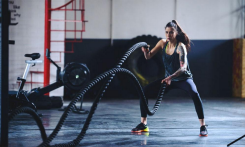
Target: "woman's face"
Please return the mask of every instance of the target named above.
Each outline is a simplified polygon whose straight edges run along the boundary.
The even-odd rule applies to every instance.
[[[173,27],[166,27],[165,32],[166,37],[167,41],[173,41],[175,38],[176,40],[177,32]]]

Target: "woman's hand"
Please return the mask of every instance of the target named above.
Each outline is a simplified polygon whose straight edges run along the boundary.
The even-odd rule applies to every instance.
[[[161,83],[164,83],[165,82],[168,87],[171,83],[172,77],[170,76],[166,78],[161,81]]]
[[[141,48],[143,53],[148,53],[149,51],[150,50],[144,47]]]

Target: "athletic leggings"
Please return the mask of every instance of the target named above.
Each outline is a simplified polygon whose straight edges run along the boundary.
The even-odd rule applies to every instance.
[[[197,114],[199,119],[204,119],[204,114],[203,109],[202,102],[193,79],[185,79],[187,80],[177,81],[172,81],[170,85],[166,87],[165,92],[166,93],[173,89],[180,89],[184,90],[189,93],[189,94],[192,98],[194,102],[195,108]],[[148,99],[149,95],[151,96],[151,97],[155,95],[157,89],[158,91],[161,84],[161,80],[163,79],[160,79],[150,84],[144,88],[145,94]],[[147,114],[143,106],[143,104],[141,100],[140,101],[141,117],[147,117]],[[148,100],[147,98],[147,102],[148,104]]]

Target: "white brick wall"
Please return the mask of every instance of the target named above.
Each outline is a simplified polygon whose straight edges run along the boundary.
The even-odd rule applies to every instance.
[[[25,60],[28,60],[23,54],[37,52],[41,54],[41,60],[45,59],[44,58],[44,27],[45,5],[45,0],[10,0],[14,1],[14,5],[20,6],[20,9],[15,13],[19,13],[21,16],[16,18],[16,21],[11,22],[18,22],[18,25],[14,26],[10,26],[9,31],[9,37],[11,40],[15,40],[15,45],[10,45],[9,54],[9,90],[15,90],[18,88],[18,84],[16,84],[16,80],[17,76],[22,77],[25,67]],[[50,83],[55,82],[56,74],[56,68],[51,64],[50,73]],[[59,51],[64,49],[64,43],[55,44],[51,43],[51,50]],[[43,74],[33,74],[33,82],[43,82]],[[49,95],[63,96],[63,88],[59,88],[59,89],[52,91]],[[64,4],[64,0],[52,0],[52,7],[57,7]],[[40,64],[30,68],[31,71],[43,71],[44,65]],[[52,34],[52,39],[54,38],[62,40],[64,39],[64,33],[58,33]],[[59,19],[64,19],[64,12],[57,13],[53,13],[52,17]],[[58,29],[64,29],[64,23],[55,23],[50,27]],[[54,60],[59,60],[61,56],[57,53],[52,53],[51,56]],[[64,54],[62,53],[61,59],[61,63],[58,63],[59,66],[64,67]],[[44,84],[33,84],[33,88],[36,87],[42,87]],[[30,84],[26,84],[24,89],[30,90]],[[26,81],[30,81],[30,73]],[[13,9],[13,4],[10,4],[10,9]]]

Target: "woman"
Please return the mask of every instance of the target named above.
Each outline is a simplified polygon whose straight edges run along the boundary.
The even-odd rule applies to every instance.
[[[165,82],[167,86],[165,93],[171,89],[178,88],[187,91],[192,98],[194,102],[195,108],[201,125],[200,130],[200,136],[207,136],[208,134],[205,123],[202,102],[198,92],[195,84],[193,81],[191,72],[189,68],[187,57],[187,53],[190,49],[190,41],[187,35],[183,31],[177,22],[178,21],[173,20],[173,21],[168,23],[165,28],[165,32],[166,38],[159,41],[154,48],[150,51],[147,49],[142,47],[142,50],[146,59],[152,58],[158,51],[162,50],[163,53],[162,56],[165,68],[165,78],[161,82],[161,83]],[[142,101],[140,101],[141,117],[141,122],[136,128],[132,129],[132,132],[148,132],[149,130],[147,123],[147,114],[143,107]]]

